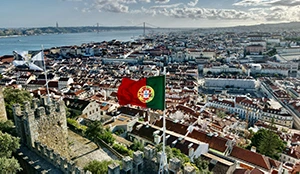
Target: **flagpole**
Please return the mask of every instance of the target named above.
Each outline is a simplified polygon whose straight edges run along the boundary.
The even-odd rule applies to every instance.
[[[165,173],[165,169],[167,162],[167,156],[165,151],[166,139],[165,133],[166,131],[166,124],[165,115],[166,105],[165,94],[164,96],[164,102],[163,119],[163,145],[162,150],[163,150],[160,161],[160,168],[158,174],[163,174]],[[164,69],[164,85],[166,88],[166,79],[165,66]]]
[[[46,67],[46,63],[44,57],[44,50],[43,45],[41,45],[42,49],[41,54],[42,54],[42,58],[44,67],[44,72],[46,83],[47,97],[47,103],[50,104],[50,99],[49,90],[47,76]]]

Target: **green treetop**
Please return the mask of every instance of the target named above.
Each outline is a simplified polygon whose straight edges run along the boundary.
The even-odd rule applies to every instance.
[[[266,129],[260,129],[259,131],[254,134],[254,135],[251,139],[251,143],[250,147],[253,146],[257,147],[258,152],[264,155],[268,156],[272,158],[277,159],[279,158],[279,153],[281,153],[285,147],[286,145],[283,140],[281,140],[279,136],[274,132],[272,130]]]
[[[12,108],[13,104],[18,103],[22,106],[24,101],[31,101],[32,99],[32,97],[28,91],[24,90],[17,89],[11,88],[5,88],[3,92],[5,104],[7,115],[9,119],[13,119],[13,115]]]
[[[16,151],[19,147],[20,146],[19,142],[19,138],[14,137],[7,133],[3,133],[0,129],[0,145],[1,143],[0,150],[0,174],[12,173],[16,173],[21,170],[21,168],[17,160],[13,157],[12,158],[12,153]]]

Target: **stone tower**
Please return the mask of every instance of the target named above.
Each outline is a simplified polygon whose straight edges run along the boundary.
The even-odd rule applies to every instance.
[[[13,106],[13,112],[16,128],[18,134],[21,138],[21,142],[29,147],[34,147],[34,143],[37,141],[43,144],[52,149],[57,153],[66,158],[69,158],[69,148],[67,139],[68,135],[67,129],[66,116],[65,106],[63,101],[53,101],[47,102],[47,97],[43,97],[40,99],[34,99],[30,102],[24,102],[24,106],[23,111],[18,103]]]
[[[6,121],[7,120],[7,116],[5,106],[3,92],[3,90],[0,86],[0,123],[2,121]]]

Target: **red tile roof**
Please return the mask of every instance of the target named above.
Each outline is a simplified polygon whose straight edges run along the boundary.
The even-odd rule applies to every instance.
[[[236,158],[242,160],[263,168],[269,170],[271,169],[270,163],[268,159],[268,157],[266,157],[258,153],[253,152],[249,150],[244,149],[236,146],[235,145],[230,155],[231,156]]]
[[[208,143],[210,148],[223,152],[226,150],[226,146],[225,145],[227,141],[227,139],[219,137],[205,135],[207,133],[194,130],[192,132],[188,134],[188,137],[190,137],[202,142],[207,143]],[[177,133],[183,135],[184,135],[187,133],[187,129],[188,127],[189,126],[178,123],[176,123],[168,119],[166,119],[166,129]],[[157,127],[162,127],[163,123],[161,118],[160,120],[155,122],[154,125],[159,126]]]
[[[6,63],[10,63],[13,62],[14,58],[14,56],[12,55],[3,55],[5,56],[0,56],[0,62]]]
[[[300,159],[300,146],[296,145],[298,146],[293,146],[289,148],[286,148],[283,153],[297,159]]]
[[[187,131],[188,126],[178,123],[176,123],[168,119],[166,119],[166,129],[180,134],[183,135],[184,135],[188,132]],[[163,126],[163,120],[161,119],[157,121],[153,124],[156,126],[161,127]]]
[[[226,145],[227,139],[219,137],[211,136],[207,135],[207,133],[195,130],[194,130],[189,134],[187,135],[192,138],[193,138],[202,142],[208,143],[210,148],[217,150],[221,152],[225,152],[226,148]]]

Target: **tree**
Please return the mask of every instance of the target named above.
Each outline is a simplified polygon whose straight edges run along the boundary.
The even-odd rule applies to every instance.
[[[270,130],[267,130],[265,134],[263,134],[263,140],[258,147],[259,152],[268,156],[272,158],[279,159],[279,153],[282,152],[286,145],[284,143],[277,134],[276,134]]]
[[[21,168],[17,160],[13,157],[12,158],[12,153],[16,151],[19,147],[20,146],[19,142],[19,138],[14,137],[7,133],[2,133],[4,132],[0,131],[0,145],[1,143],[0,150],[0,174],[9,173],[16,173],[21,170]]]
[[[8,121],[2,122],[0,120],[0,131],[2,131],[4,133],[8,133],[12,135],[15,135],[16,137],[16,133],[15,129],[14,124],[11,120],[6,120]]]
[[[100,139],[101,139],[107,143],[109,144],[113,144],[114,140],[115,140],[111,133],[109,129],[104,129],[102,123],[99,121],[95,121],[88,125],[88,128],[86,130],[85,135],[93,141],[96,142]]]
[[[256,133],[255,133],[253,137],[251,139],[251,143],[250,147],[253,146],[257,147],[258,152],[264,155],[268,156],[272,158],[277,159],[279,158],[279,153],[281,153],[285,147],[286,145],[280,138],[276,133],[271,130],[267,129],[261,129]]]
[[[177,158],[181,161],[181,164],[189,163],[190,161],[190,160],[187,155],[186,155],[182,153],[181,152],[179,149],[175,148],[171,148],[170,146],[166,146],[165,149],[165,151],[167,155],[167,159],[168,161],[172,158],[176,157]],[[161,151],[162,151],[162,144],[158,144],[157,146],[156,144],[156,148],[158,152]]]
[[[114,149],[121,154],[125,156],[131,156],[132,158],[133,154],[133,151],[129,149],[125,146],[120,144],[114,143],[116,144],[113,144],[112,148]]]
[[[216,115],[220,118],[225,118],[226,114],[224,111],[217,110]]]
[[[28,91],[24,90],[17,89],[11,88],[5,88],[3,92],[5,104],[5,106],[8,118],[13,120],[13,115],[12,108],[13,104],[19,103],[22,107],[23,106],[23,102],[27,101],[31,101],[32,99],[32,97]]]
[[[261,129],[255,133],[251,139],[251,143],[249,147],[249,149],[253,146],[258,147],[261,141],[263,141],[263,139],[264,129]]]
[[[21,171],[23,169],[20,167],[20,163],[19,165],[18,160],[13,157],[11,158],[4,157],[0,157],[0,174],[15,173],[17,173],[17,171]]]
[[[120,129],[118,129],[118,130],[113,133],[117,135],[118,135],[118,136],[124,133],[126,131],[122,128]]]
[[[71,112],[69,111],[72,110],[67,107],[65,107],[66,115],[67,119],[68,118],[71,116]]]
[[[94,122],[93,122],[89,124],[87,129],[86,130],[85,135],[93,141],[97,141],[97,140],[104,131],[104,129],[102,123],[100,121],[96,121]]]
[[[95,160],[94,160],[90,162],[84,167],[84,170],[87,171],[87,170],[91,172],[93,173],[91,174],[99,174],[108,173],[108,165],[113,163],[113,161],[109,161],[105,160],[106,161],[100,161],[102,162]]]
[[[194,159],[194,163],[196,166],[200,171],[200,173],[206,174],[207,172],[207,174],[210,173],[209,168],[209,162],[205,160],[202,160],[201,157],[196,158]]]
[[[134,151],[138,151],[137,150],[143,151],[144,147],[143,143],[135,139],[134,138],[133,145],[132,144],[130,148]]]
[[[98,137],[107,143],[109,144],[113,144],[115,139],[112,134],[112,133],[109,129],[105,129],[104,132]]]

